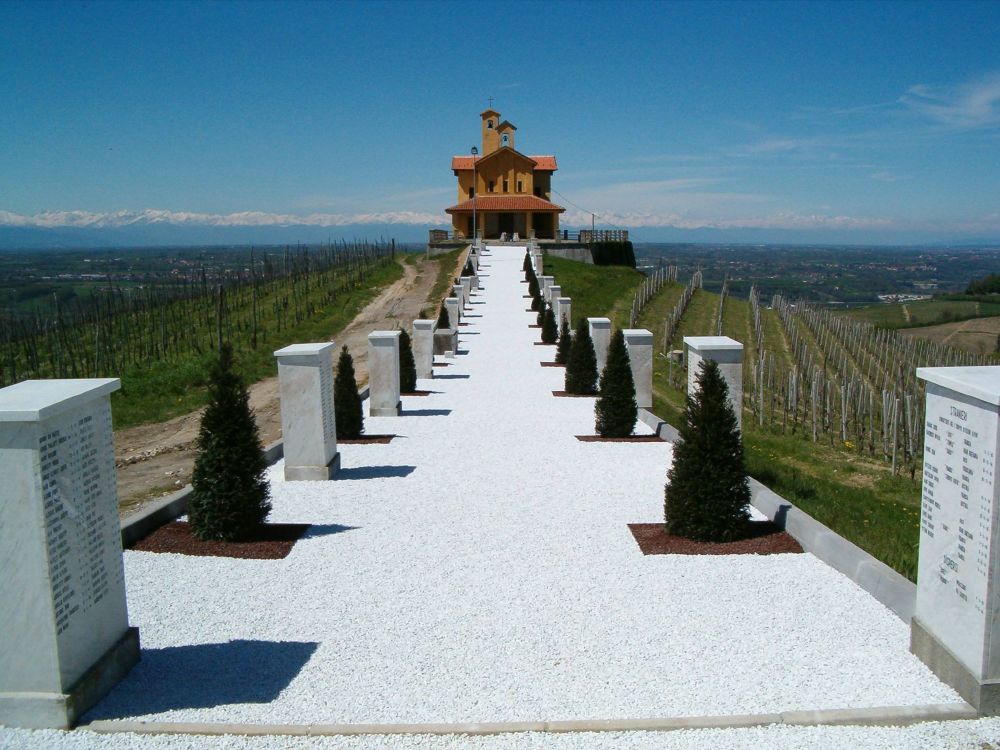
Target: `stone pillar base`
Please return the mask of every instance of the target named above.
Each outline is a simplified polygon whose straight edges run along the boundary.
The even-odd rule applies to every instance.
[[[394,407],[384,408],[369,408],[369,416],[376,417],[395,417],[400,415],[401,409],[401,400]]]
[[[45,728],[70,729],[79,718],[109,693],[128,673],[140,659],[139,629],[131,626],[120,639],[65,693],[40,693],[32,692],[0,693],[0,725],[23,728],[40,729]]]
[[[910,651],[926,664],[937,677],[956,690],[962,698],[975,708],[980,716],[1000,716],[1000,680],[990,680],[982,681],[970,672],[939,640],[923,627],[915,616],[911,620],[911,636]]]
[[[326,466],[317,466],[285,465],[284,470],[284,477],[286,481],[324,481],[332,479],[340,467],[340,453],[338,451]]]

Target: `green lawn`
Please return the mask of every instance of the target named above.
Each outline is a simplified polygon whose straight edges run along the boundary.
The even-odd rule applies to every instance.
[[[628,318],[635,290],[645,279],[642,273],[630,268],[613,266],[600,266],[544,255],[544,275],[554,275],[556,285],[561,286],[561,295],[572,297],[572,315],[575,320],[590,317],[610,317],[615,326],[628,327]]]
[[[885,328],[895,328],[918,327],[1000,315],[1000,302],[986,302],[970,300],[933,299],[906,303],[886,304],[853,309],[846,312],[850,317]]]

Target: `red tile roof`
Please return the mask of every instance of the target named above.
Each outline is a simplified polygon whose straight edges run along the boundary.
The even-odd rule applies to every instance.
[[[565,212],[564,208],[539,197],[531,195],[484,195],[476,198],[467,200],[444,210],[448,213],[472,213],[474,202],[477,211],[508,211]]]
[[[534,155],[527,157],[536,163],[535,170],[542,171],[557,171],[556,157],[552,155]],[[473,169],[473,156],[453,156],[451,169],[455,171],[469,170]],[[477,161],[482,161],[483,157],[477,157]]]

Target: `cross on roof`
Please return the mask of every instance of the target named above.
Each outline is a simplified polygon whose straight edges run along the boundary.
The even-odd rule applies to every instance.
[[[492,110],[492,106],[494,101],[494,96],[493,98],[492,96],[488,98],[489,104],[489,106]]]

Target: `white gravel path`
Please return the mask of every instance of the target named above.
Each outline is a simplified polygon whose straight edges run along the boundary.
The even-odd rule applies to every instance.
[[[309,724],[638,718],[960,702],[908,650],[908,628],[864,591],[810,555],[697,557],[641,555],[625,524],[660,520],[663,484],[671,450],[667,443],[581,444],[573,435],[593,432],[593,400],[551,397],[562,385],[563,370],[538,366],[555,350],[531,344],[538,336],[519,280],[524,248],[503,247],[484,260],[481,292],[460,335],[463,353],[419,386],[437,392],[427,397],[404,397],[402,418],[367,418],[367,432],[400,434],[390,445],[341,445],[343,469],[333,482],[282,482],[280,464],[273,468],[274,521],[316,524],[285,561],[250,561],[125,552],[131,622],[140,628],[144,659],[87,719]],[[1000,722],[927,724],[904,729],[795,728],[572,735],[521,735],[481,738],[207,739],[0,731],[0,747],[77,747],[552,747],[964,747],[1000,732]]]

